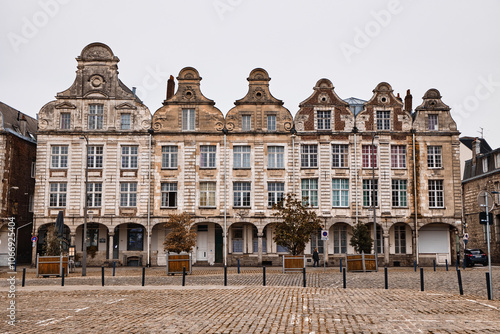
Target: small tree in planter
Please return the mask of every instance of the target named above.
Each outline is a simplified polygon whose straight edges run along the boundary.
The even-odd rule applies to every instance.
[[[352,235],[350,241],[350,245],[354,247],[355,251],[360,254],[363,252],[367,254],[371,253],[373,242],[368,226],[364,224],[359,223],[352,227]]]
[[[47,232],[45,240],[43,244],[43,250],[45,254],[45,256],[59,256],[61,253],[61,240],[57,237],[57,233],[53,225],[49,225],[47,229]]]
[[[193,221],[189,213],[184,213],[171,215],[168,222],[164,226],[171,231],[165,236],[164,248],[167,253],[167,273],[182,273],[182,268],[185,267],[190,271],[191,265],[191,252],[196,243],[196,233],[191,230],[191,225]],[[184,252],[189,254],[179,254]],[[176,254],[168,254],[170,253],[178,253]]]
[[[44,276],[59,275],[67,274],[67,269],[68,259],[66,256],[62,257],[61,246],[62,239],[58,237],[54,225],[50,225],[47,229],[47,233],[42,248],[45,256],[37,256],[37,277],[40,275]]]
[[[306,243],[309,242],[312,233],[316,232],[321,226],[320,221],[315,212],[306,207],[303,202],[295,198],[294,194],[287,194],[284,200],[273,206],[273,209],[277,211],[272,214],[281,221],[276,226],[274,240],[277,244],[286,247],[294,257],[304,252]],[[296,268],[300,261],[294,261],[295,264],[290,263],[291,268]],[[286,269],[287,263],[285,262],[284,268]]]

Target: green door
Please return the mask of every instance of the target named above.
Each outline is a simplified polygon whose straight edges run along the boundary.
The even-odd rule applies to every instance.
[[[215,263],[222,263],[223,261],[223,241],[222,228],[218,225],[216,225],[215,228]]]

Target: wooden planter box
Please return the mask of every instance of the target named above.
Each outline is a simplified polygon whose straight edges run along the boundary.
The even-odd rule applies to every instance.
[[[292,255],[284,255],[283,258],[283,273],[292,272],[302,272],[305,267],[306,261],[305,255],[294,256]]]
[[[375,254],[367,254],[361,253],[363,254],[346,255],[346,271],[360,271],[364,272],[369,271],[376,271]]]
[[[179,254],[175,253],[166,253],[166,261],[167,275],[179,274],[183,274],[183,268],[186,268],[186,273],[191,274],[192,270],[192,260],[191,253],[188,254],[186,253]]]
[[[68,256],[37,256],[37,277],[42,276],[62,276],[63,274],[68,275]]]

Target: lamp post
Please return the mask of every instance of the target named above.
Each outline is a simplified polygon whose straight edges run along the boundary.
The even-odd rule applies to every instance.
[[[490,236],[490,228],[489,215],[489,211],[488,194],[486,191],[484,195],[485,201],[486,225],[487,231],[487,238],[488,246],[487,244],[488,254],[488,258],[489,278],[489,282],[488,282],[490,293],[491,299],[493,299],[492,275],[491,263]],[[496,191],[492,191],[491,194],[500,194],[500,192]]]
[[[372,203],[373,217],[374,239],[374,251],[375,259],[376,271],[378,271],[378,260],[377,241],[377,237],[376,214],[376,206],[375,199],[376,201],[375,190],[375,165],[376,159],[374,142],[375,138],[379,138],[378,137],[375,132],[372,135],[371,157],[372,159],[371,163],[372,167]],[[377,187],[377,192],[378,190],[378,185]]]
[[[87,252],[87,222],[88,200],[88,146],[89,142],[88,137],[84,134],[80,135],[80,139],[85,139],[86,143],[85,150],[86,154],[85,155],[85,186],[84,209],[84,219],[83,238],[83,242],[82,249],[83,247],[82,266],[82,276],[86,276]]]

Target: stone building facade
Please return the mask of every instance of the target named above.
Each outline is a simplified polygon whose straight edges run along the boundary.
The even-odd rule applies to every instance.
[[[295,118],[270,91],[270,77],[264,69],[257,68],[250,72],[248,93],[224,116],[212,100],[202,95],[200,74],[192,66],[182,69],[177,78],[177,91],[172,77],[168,83],[166,100],[151,118],[148,110],[116,77],[116,58],[106,45],[92,43],[81,52],[75,84],[41,109],[37,171],[37,193],[35,209],[36,233],[43,233],[43,226],[53,222],[59,210],[64,210],[69,240],[81,253],[85,184],[85,139],[80,139],[83,133],[89,141],[89,200],[96,201],[96,184],[100,184],[101,203],[92,202],[89,221],[94,230],[88,236],[87,246],[97,244],[96,264],[114,260],[126,265],[141,264],[165,265],[163,241],[167,232],[163,226],[171,214],[189,212],[194,220],[193,228],[197,233],[197,245],[193,252],[194,261],[199,264],[228,263],[279,265],[287,250],[272,241],[276,222],[271,205],[281,200],[286,193],[294,193],[315,210],[329,232],[329,241],[322,241],[319,232],[313,234],[305,252],[308,257],[316,247],[331,266],[354,250],[349,244],[351,228],[357,223],[368,224],[373,232],[373,209],[375,209],[377,249],[380,264],[393,265],[428,264],[454,261],[461,216],[460,165],[458,130],[437,89],[431,89],[424,95],[422,104],[413,111],[409,91],[403,102],[388,83],[377,84],[370,100],[340,99],[329,79],[319,79],[308,98],[301,103]],[[89,129],[89,117],[95,117],[95,105],[103,105],[102,129]],[[71,114],[71,129],[61,129],[62,113]],[[59,166],[62,149],[68,146],[67,166]],[[130,129],[122,129],[123,114],[130,114]],[[137,158],[137,167],[122,166],[132,155]],[[60,204],[61,184],[65,185],[66,203]],[[135,194],[137,201],[129,205],[130,194]],[[96,159],[102,159],[102,167],[95,167]],[[137,147],[137,154],[126,150]],[[137,185],[131,192],[130,183]]]
[[[9,253],[8,249],[10,233],[17,234],[17,245],[16,258],[18,263],[26,263],[31,261],[31,238],[33,215],[33,207],[35,180],[36,142],[36,133],[37,127],[36,120],[5,104],[0,101],[0,172],[2,179],[2,186],[0,192],[0,211],[1,215],[0,228],[0,266],[8,265],[9,259]],[[9,224],[9,217],[14,219],[14,224]]]
[[[472,159],[465,162],[465,167],[462,185],[463,189],[465,233],[469,234],[467,248],[471,249],[475,248],[479,248],[486,252],[488,247],[487,242],[487,232],[485,224],[480,224],[479,212],[484,211],[479,207],[478,200],[478,196],[481,191],[486,191],[492,194],[493,206],[491,213],[493,219],[490,226],[490,249],[492,262],[500,262],[500,194],[495,194],[495,192],[500,192],[500,148],[483,153],[481,149],[481,140],[478,139],[472,143]]]

